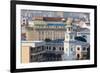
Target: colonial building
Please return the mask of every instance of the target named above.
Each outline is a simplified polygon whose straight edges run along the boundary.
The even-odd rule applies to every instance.
[[[37,62],[53,61],[61,61],[62,59],[62,55],[64,54],[64,50],[63,43],[60,39],[59,41],[55,40],[55,41],[48,42],[40,41],[23,41],[22,44],[22,50],[21,54],[22,60],[21,59],[22,63]]]
[[[22,57],[21,60],[22,58],[21,62],[24,63],[35,62],[39,62],[47,60],[45,59],[44,56],[45,51],[46,53],[45,42],[41,41],[23,41],[22,44],[21,57]]]
[[[89,53],[90,55],[90,30],[87,28],[81,28],[81,27],[74,24],[73,23],[73,19],[71,18],[67,18],[67,22],[66,19],[62,18],[44,17],[35,17],[34,16],[33,21],[29,21],[27,24],[27,26],[22,26],[22,37],[21,35],[22,41],[22,59],[22,63],[37,62],[55,61],[70,60],[81,60],[88,59],[90,58]]]
[[[22,32],[23,37],[22,35],[22,40],[24,35],[24,37],[25,37],[27,41],[43,40],[48,39],[53,40],[60,39],[64,39],[65,25],[66,25],[65,22],[63,22],[62,18],[55,18],[47,17],[43,18],[41,17],[37,17],[32,19],[34,20],[30,22],[29,20],[28,26],[24,27],[23,25],[22,30],[25,29],[26,29],[24,34],[24,32]]]
[[[64,48],[63,39],[58,39],[60,40],[49,41],[51,42],[46,42],[46,45],[45,45],[47,49],[46,52],[45,57],[47,60],[48,61],[62,61],[63,59],[62,60],[62,56],[64,53]]]
[[[89,49],[89,43],[90,45],[89,41],[90,43],[89,38],[90,38],[89,35],[90,35],[89,32],[90,34],[89,30],[83,28],[77,29],[76,27],[76,31],[72,23],[71,23],[67,25],[66,28],[65,36],[64,45],[64,52],[63,59],[66,60],[82,59],[88,59],[86,57],[88,54],[88,50],[86,49]]]

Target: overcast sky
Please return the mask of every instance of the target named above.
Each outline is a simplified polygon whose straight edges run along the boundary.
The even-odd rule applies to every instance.
[[[75,12],[67,12],[53,11],[47,11],[33,10],[21,10],[21,18],[23,18],[24,17],[29,19],[30,20],[31,20],[33,16],[38,16],[51,17],[61,17],[68,18],[66,17],[79,18],[85,20],[89,20],[89,13]]]

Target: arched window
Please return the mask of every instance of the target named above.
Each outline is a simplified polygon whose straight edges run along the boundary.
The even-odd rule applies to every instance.
[[[54,46],[53,48],[54,52],[56,49]]]
[[[80,50],[79,46],[77,49],[78,50]]]
[[[79,61],[80,56],[81,55],[77,54],[77,58]]]

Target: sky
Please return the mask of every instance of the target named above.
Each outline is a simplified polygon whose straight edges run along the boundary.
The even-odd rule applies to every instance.
[[[32,20],[33,15],[34,16],[38,16],[51,17],[62,17],[66,18],[69,17],[74,18],[78,18],[84,20],[89,20],[90,18],[89,17],[89,13],[75,12],[68,12],[54,11],[47,11],[33,10],[28,10],[22,9],[21,12],[21,18],[26,18],[30,20]]]

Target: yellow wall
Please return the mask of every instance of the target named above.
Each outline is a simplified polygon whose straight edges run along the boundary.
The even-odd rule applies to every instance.
[[[22,60],[22,63],[29,63],[29,61],[30,55],[29,57],[30,53],[29,50],[29,46],[22,46],[22,58],[21,56]]]
[[[32,30],[27,30],[26,33],[26,40],[29,41],[43,40],[45,40],[47,38],[54,40],[55,39],[63,39],[65,35],[64,34],[65,30],[59,30],[59,31],[55,29],[56,30],[53,30],[49,29],[51,30],[47,29],[39,30],[34,29]]]

